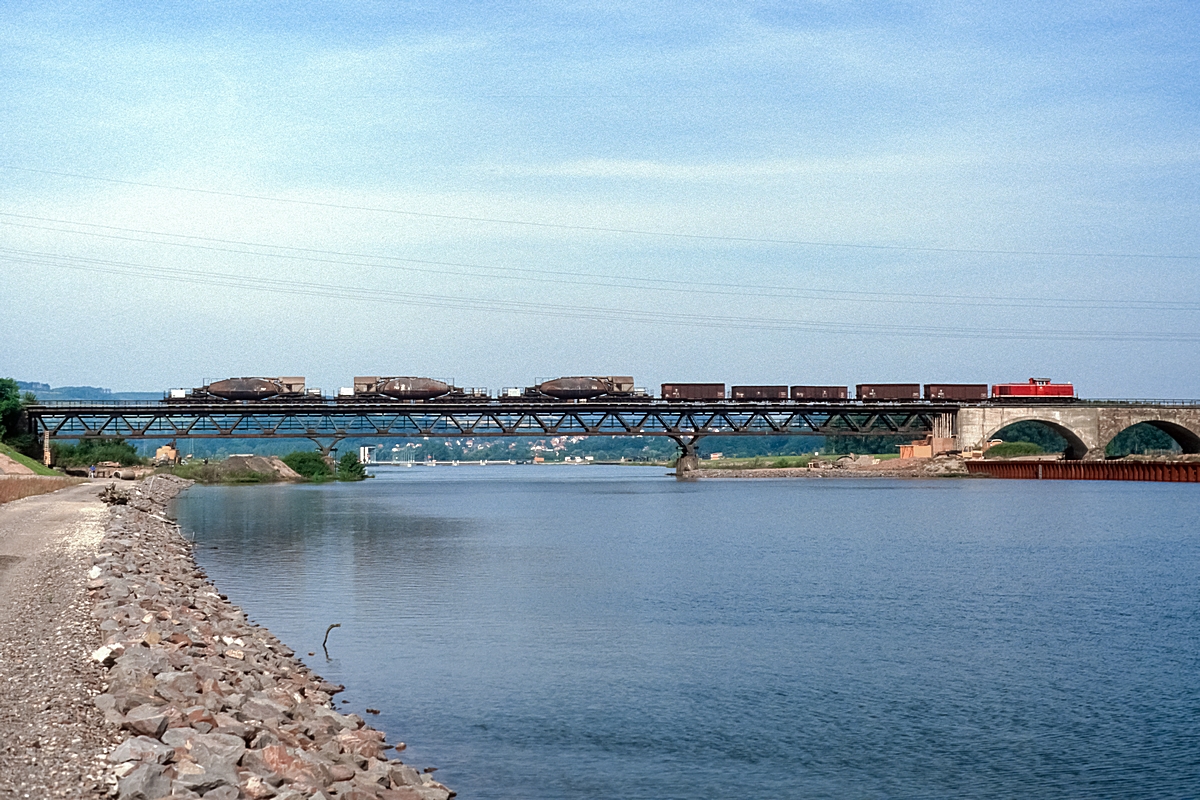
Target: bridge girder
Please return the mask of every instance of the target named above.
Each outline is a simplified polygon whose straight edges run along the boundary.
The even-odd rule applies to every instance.
[[[694,437],[719,434],[750,436],[793,435],[826,436],[844,434],[922,436],[933,431],[940,417],[953,411],[953,407],[908,404],[848,405],[826,404],[682,403],[602,403],[509,405],[494,403],[337,405],[333,404],[215,404],[176,406],[165,404],[116,404],[100,406],[32,406],[29,411],[33,428],[59,440],[121,436],[128,439],[413,437],[630,436]]]

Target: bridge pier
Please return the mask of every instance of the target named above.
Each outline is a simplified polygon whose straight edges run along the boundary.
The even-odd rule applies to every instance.
[[[688,437],[673,437],[672,438],[680,448],[680,454],[675,463],[675,474],[678,480],[696,476],[691,474],[699,470],[699,459],[696,444],[702,437],[698,436]]]
[[[322,444],[321,440],[315,437],[307,437],[315,443],[325,461],[332,465],[333,461],[331,453],[344,437],[335,437],[330,440],[328,444]]]

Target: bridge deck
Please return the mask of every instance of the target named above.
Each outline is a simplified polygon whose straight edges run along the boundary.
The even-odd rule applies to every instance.
[[[442,403],[335,403],[79,404],[39,405],[27,409],[35,432],[66,439],[101,437],[150,438],[235,438],[454,437],[558,436],[562,435],[695,437],[707,435],[892,435],[918,437],[944,429],[960,405],[951,403],[842,403],[646,402],[512,403],[494,401]]]

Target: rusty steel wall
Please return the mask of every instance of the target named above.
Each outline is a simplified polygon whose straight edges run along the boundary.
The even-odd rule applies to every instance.
[[[1152,481],[1163,482],[1200,482],[1200,462],[1150,462],[1128,461],[1095,462],[1081,461],[985,461],[977,460],[966,463],[970,474],[982,474],[997,478],[1020,479],[1089,480]]]

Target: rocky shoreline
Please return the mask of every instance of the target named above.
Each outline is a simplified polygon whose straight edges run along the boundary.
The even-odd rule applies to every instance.
[[[123,730],[126,738],[106,756],[112,767],[108,793],[123,800],[154,800],[165,797],[225,799],[246,798],[369,800],[446,800],[455,794],[427,774],[386,756],[385,736],[356,715],[336,712],[331,698],[343,688],[323,681],[266,629],[248,622],[243,612],[220,595],[193,560],[191,546],[165,514],[167,502],[191,483],[173,476],[158,475],[108,496],[113,509],[89,575],[88,590],[104,641],[91,658],[108,669],[95,704],[109,722]]]
[[[892,459],[862,465],[852,464],[835,466],[825,462],[819,467],[773,467],[732,469],[704,468],[688,474],[707,479],[728,478],[896,478],[912,479],[933,478],[966,478],[968,474],[964,461],[956,456],[939,456],[932,459],[912,459],[904,461]]]

